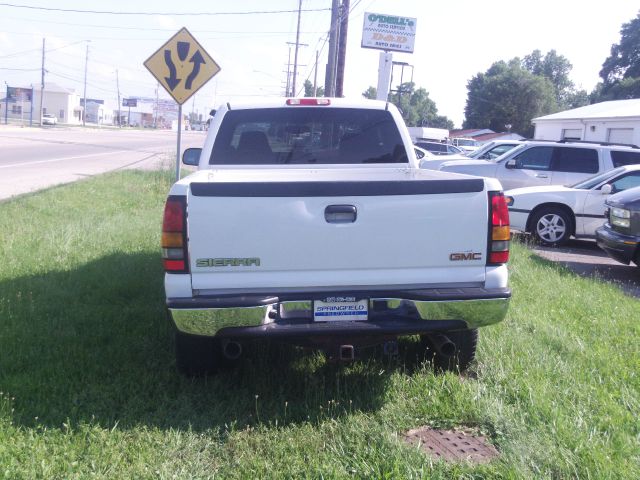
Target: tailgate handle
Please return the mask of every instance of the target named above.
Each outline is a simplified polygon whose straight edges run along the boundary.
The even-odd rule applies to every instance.
[[[325,220],[329,223],[352,223],[356,221],[357,215],[357,208],[352,205],[330,205],[325,208],[324,216],[325,214]]]

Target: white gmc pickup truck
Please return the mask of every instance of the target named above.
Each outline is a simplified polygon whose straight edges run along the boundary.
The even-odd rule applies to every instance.
[[[474,358],[478,328],[504,319],[511,294],[508,285],[509,228],[507,207],[498,180],[419,169],[410,137],[398,110],[389,103],[328,98],[280,99],[257,105],[225,105],[215,113],[203,149],[186,149],[182,163],[198,166],[198,171],[173,184],[165,206],[162,242],[167,307],[176,328],[176,357],[178,369],[187,374],[209,373],[241,356],[243,341],[263,337],[324,350],[330,358],[352,361],[362,347],[384,344],[386,353],[396,353],[398,335],[419,335],[425,353],[438,368],[464,370]]]

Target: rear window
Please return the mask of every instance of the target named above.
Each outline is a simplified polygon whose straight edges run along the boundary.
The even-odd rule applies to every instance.
[[[576,148],[565,147],[561,148],[555,148],[553,163],[553,170],[560,172],[587,173],[595,174],[599,171],[598,155],[596,150],[585,148]]]
[[[640,164],[640,152],[621,151],[611,150],[611,156],[614,167],[635,164]]]
[[[421,142],[417,142],[416,145],[426,150],[433,152],[447,152],[447,145],[445,144],[437,143]]]
[[[288,108],[272,108],[229,111],[225,115],[215,140],[209,164],[214,165],[315,164],[407,163],[408,159],[400,134],[390,112],[381,110],[311,107],[292,107]]]

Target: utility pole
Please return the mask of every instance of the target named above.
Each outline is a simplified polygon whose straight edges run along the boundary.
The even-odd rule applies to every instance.
[[[298,16],[297,20],[296,41],[295,45],[294,62],[294,67],[292,85],[292,96],[296,96],[296,86],[297,74],[298,54],[299,46],[300,28],[301,14],[302,0],[299,0]]]
[[[292,97],[296,95],[296,85],[297,67],[302,66],[307,66],[304,64],[299,65],[297,62],[297,54],[298,46],[310,46],[304,43],[300,43],[297,41],[295,42],[286,42],[290,47],[291,49],[291,45],[295,45],[295,54],[293,66],[293,75],[290,70],[291,62],[290,57],[291,51],[289,50],[288,75],[292,79],[289,81],[290,91],[288,96]]]
[[[318,59],[319,53],[316,49],[316,56],[314,72],[313,94],[314,97],[317,97],[317,79]]]
[[[119,83],[119,79],[118,70],[116,70],[117,93],[118,107],[118,126],[121,127],[121,121],[120,102],[120,96]]]
[[[290,74],[291,58],[291,46],[289,45],[288,59],[287,66],[287,79],[285,97],[290,97],[294,95],[290,95],[290,82],[291,78]]]
[[[41,127],[42,126],[43,104],[44,93],[45,85],[45,67],[44,69],[45,61],[45,38],[43,38],[42,49],[42,55],[41,78],[40,102],[39,108],[40,122]]]
[[[155,110],[154,124],[154,128],[158,128],[157,127],[158,110],[159,96],[158,98],[159,92],[158,93],[159,87],[159,82],[157,82],[157,85],[155,93],[156,93]]]
[[[342,0],[341,16],[340,21],[340,32],[338,48],[337,70],[336,79],[336,90],[335,97],[343,97],[343,89],[347,41],[348,25],[348,21],[350,6],[350,0]]]
[[[335,96],[336,64],[338,37],[340,28],[339,17],[339,11],[340,7],[339,0],[332,0],[331,23],[329,33],[329,44],[328,61],[325,76],[325,97],[331,97]]]
[[[85,65],[84,80],[83,109],[82,113],[83,117],[83,126],[86,126],[86,122],[87,100],[86,92],[87,82],[87,75],[88,57],[89,45],[87,42],[86,49]]]

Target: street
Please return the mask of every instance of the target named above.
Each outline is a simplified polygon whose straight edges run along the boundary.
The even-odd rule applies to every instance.
[[[126,168],[158,168],[163,165],[171,168],[175,167],[176,132],[167,130],[148,130],[80,128],[61,127],[35,128],[1,125],[0,130],[0,200],[21,194],[69,182],[114,170]],[[202,146],[207,132],[184,131],[182,137],[181,149]]]

